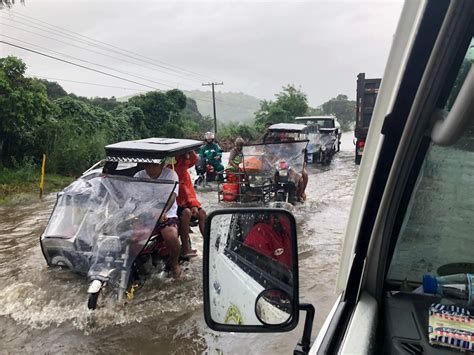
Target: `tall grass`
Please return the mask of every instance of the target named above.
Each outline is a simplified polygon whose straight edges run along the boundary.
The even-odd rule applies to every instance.
[[[39,193],[39,184],[41,172],[41,168],[33,163],[33,157],[25,157],[22,162],[14,162],[13,167],[11,168],[0,167],[0,205],[4,205],[9,203],[13,197],[21,195],[29,195],[33,196]],[[65,176],[49,173],[47,170],[45,177],[45,192],[55,192],[68,185],[74,178],[69,176]]]

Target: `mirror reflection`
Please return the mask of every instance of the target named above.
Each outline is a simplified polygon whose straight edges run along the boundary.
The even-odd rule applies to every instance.
[[[210,222],[209,279],[209,291],[211,316],[215,323],[244,325],[283,324],[291,318],[291,313],[285,312],[290,309],[283,304],[291,304],[291,296],[293,292],[293,269],[295,262],[292,252],[293,244],[297,240],[292,234],[292,222],[286,212],[273,210],[263,211],[249,213],[241,212],[214,216]],[[272,295],[276,297],[275,290],[279,290],[280,299],[288,300],[279,302],[280,308],[269,302]],[[257,308],[262,310],[257,316],[256,312]],[[265,291],[271,289],[273,293]]]
[[[277,325],[286,323],[290,318],[292,314],[292,305],[290,296],[285,291],[274,289],[266,289],[258,297],[256,304],[255,310],[257,318],[264,324],[271,325]]]

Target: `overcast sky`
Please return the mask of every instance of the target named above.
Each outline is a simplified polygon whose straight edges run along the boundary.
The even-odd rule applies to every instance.
[[[204,89],[200,83],[212,80],[225,82],[217,90],[247,93],[262,99],[272,99],[282,86],[291,83],[299,87],[307,94],[310,105],[317,106],[341,92],[354,99],[357,73],[365,72],[367,77],[381,77],[383,72],[402,6],[402,1],[373,1],[251,2],[221,1],[217,2],[109,1],[53,1],[25,0],[25,6],[15,5],[9,15],[8,10],[2,10],[0,16],[0,40],[9,42],[160,89],[175,87],[183,89]],[[126,96],[149,88],[76,67],[5,45],[0,43],[0,56],[16,55],[24,59],[28,67],[27,74],[120,87],[114,88],[75,83],[58,80],[66,90],[84,96]],[[93,47],[60,35],[75,36],[70,32],[61,31],[57,28],[45,28],[48,23],[131,52],[126,52],[98,43],[102,48]],[[131,58],[138,56],[148,63]],[[105,54],[92,53],[84,48]],[[141,77],[131,77],[128,73]]]

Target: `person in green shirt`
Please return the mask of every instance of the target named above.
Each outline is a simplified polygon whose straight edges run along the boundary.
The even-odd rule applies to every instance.
[[[212,165],[217,173],[222,174],[224,167],[221,162],[222,154],[222,150],[219,145],[215,142],[215,138],[214,133],[210,132],[205,132],[204,138],[205,144],[200,148],[199,156],[201,160],[207,160],[208,163]]]
[[[243,157],[243,153],[242,152],[244,143],[243,139],[239,137],[239,138],[236,139],[234,143],[234,147],[230,152],[229,158],[229,162],[226,169],[227,170],[231,172],[237,172],[241,171],[239,166],[242,161]]]

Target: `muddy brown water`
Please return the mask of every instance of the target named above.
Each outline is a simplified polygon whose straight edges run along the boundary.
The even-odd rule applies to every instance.
[[[179,354],[290,354],[302,334],[304,318],[300,317],[300,325],[290,333],[262,334],[219,333],[210,330],[204,322],[202,295],[202,255],[188,263],[185,278],[176,282],[156,273],[148,280],[135,298],[125,306],[107,304],[95,311],[88,311],[86,302],[87,280],[64,270],[47,268],[38,240],[46,225],[55,200],[55,194],[49,194],[41,201],[31,201],[0,209],[0,353],[130,353]],[[336,297],[334,292],[344,231],[351,203],[358,169],[353,162],[352,134],[343,134],[342,150],[337,154],[329,167],[310,166],[307,203],[297,206],[293,212],[297,220],[300,276],[300,302],[311,302],[317,308],[312,335],[317,334]],[[199,195],[206,210],[217,209],[216,191],[200,191]],[[194,247],[202,251],[202,240],[198,232],[192,235]]]

